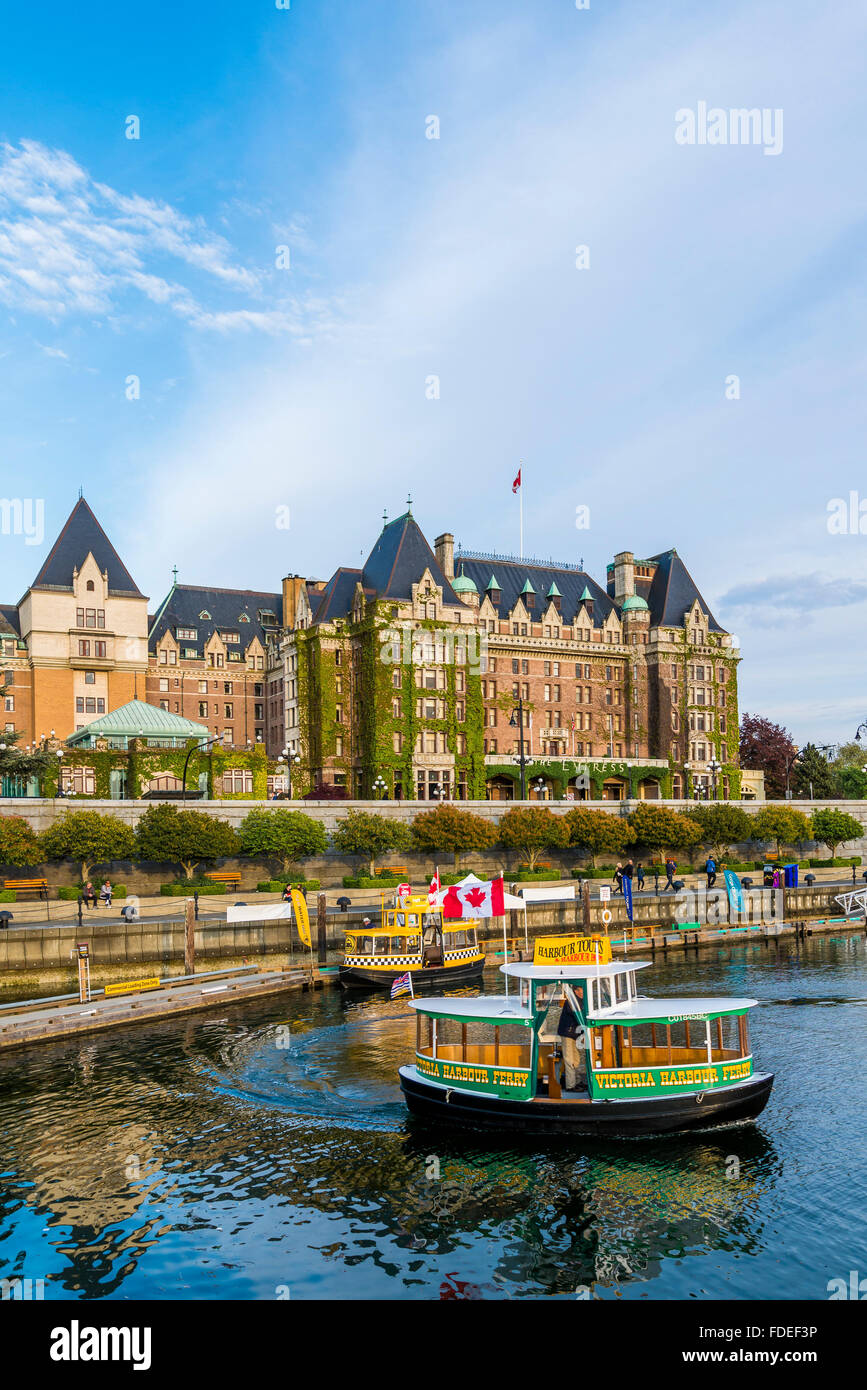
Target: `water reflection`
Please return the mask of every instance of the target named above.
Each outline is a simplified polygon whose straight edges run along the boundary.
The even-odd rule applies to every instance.
[[[775,1290],[782,1249],[801,1251],[800,1294],[821,1298],[824,1266],[847,1265],[850,1220],[865,1201],[863,1088],[849,1089],[866,1061],[863,1040],[845,1024],[864,1007],[864,950],[808,942],[796,959],[703,960],[692,971],[697,993],[731,992],[734,972],[743,991],[770,1000],[756,1014],[755,1040],[761,1063],[778,1071],[778,1092],[759,1124],[654,1141],[511,1143],[485,1136],[450,1134],[409,1121],[396,1084],[397,1068],[413,1050],[415,1019],[403,1001],[307,994],[0,1057],[0,1277],[45,1278],[47,1297],[273,1297],[281,1285],[297,1296],[499,1298],[551,1295],[606,1297],[796,1296],[797,1289]],[[683,992],[682,966],[654,970],[653,993]],[[833,1122],[826,1101],[838,1082],[845,1088]]]

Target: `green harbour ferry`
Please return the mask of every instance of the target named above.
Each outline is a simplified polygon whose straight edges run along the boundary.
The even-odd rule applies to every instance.
[[[410,1114],[450,1125],[542,1135],[625,1137],[693,1130],[754,1120],[767,1105],[774,1074],[754,1071],[747,1016],[758,1001],[744,998],[648,998],[638,993],[637,975],[652,962],[612,961],[608,938],[577,938],[566,948],[549,938],[537,940],[534,963],[507,963],[499,968],[518,988],[513,994],[467,998],[428,997],[410,1002],[417,1015],[416,1062],[399,1068],[400,1083]],[[565,1089],[563,1040],[557,1032],[565,1004],[578,1027],[571,1057],[573,1090]]]

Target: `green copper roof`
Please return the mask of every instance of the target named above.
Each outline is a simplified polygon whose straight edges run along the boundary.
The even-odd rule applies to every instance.
[[[102,735],[109,737],[136,737],[140,733],[145,737],[167,736],[181,739],[209,737],[209,731],[205,726],[142,701],[133,700],[92,721],[70,737],[67,742],[72,745]]]
[[[493,590],[491,589],[501,590],[501,587],[494,574],[492,573],[490,578],[486,586],[486,591]]]
[[[452,581],[452,587],[454,592],[458,594],[463,593],[478,593],[477,587],[474,581],[464,574],[462,566],[461,574]]]
[[[528,577],[521,591],[523,593],[531,593],[535,594],[535,590],[530,581],[529,577]]]
[[[638,595],[631,595],[626,598],[622,606],[623,611],[648,611],[648,604],[645,599]]]
[[[593,602],[593,596],[590,592],[588,587],[586,584],[580,597],[580,601],[582,602],[586,600]]]
[[[553,581],[546,596],[550,598],[555,597],[562,597],[561,593],[555,581]]]

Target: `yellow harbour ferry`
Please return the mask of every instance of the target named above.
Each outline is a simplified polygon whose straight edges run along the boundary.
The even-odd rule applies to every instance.
[[[650,962],[613,961],[609,939],[578,937],[567,946],[562,938],[538,938],[533,963],[506,963],[500,969],[517,983],[517,994],[468,998],[431,997],[410,1002],[417,1014],[416,1062],[399,1068],[400,1083],[410,1113],[446,1124],[536,1134],[621,1137],[689,1130],[754,1119],[767,1103],[775,1077],[754,1071],[747,1016],[757,1000],[736,998],[648,998],[638,993],[637,976]]]
[[[478,979],[483,972],[485,957],[479,945],[477,921],[469,919],[443,920],[442,906],[435,906],[424,896],[393,897],[389,904],[382,898],[379,927],[372,925],[347,929],[339,972],[340,983],[349,988],[389,989],[397,977],[409,972],[413,993],[423,989],[466,984]]]

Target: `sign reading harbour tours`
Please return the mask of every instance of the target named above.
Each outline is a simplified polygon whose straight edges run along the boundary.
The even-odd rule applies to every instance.
[[[608,964],[612,958],[610,939],[604,936],[572,935],[574,936],[554,936],[537,938],[534,944],[533,965],[557,964],[563,965],[594,964]]]

